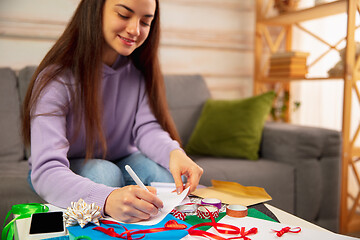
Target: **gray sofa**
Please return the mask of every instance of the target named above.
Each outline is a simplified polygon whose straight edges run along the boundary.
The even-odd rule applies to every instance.
[[[219,158],[207,156],[191,156],[205,171],[200,183],[207,186],[211,185],[211,179],[237,182],[243,185],[264,187],[273,199],[269,203],[279,208],[333,231],[338,231],[339,212],[341,145],[341,136],[338,131],[279,123],[265,123],[260,150],[260,160],[254,161],[241,159]],[[2,183],[0,187],[0,222],[3,222],[6,214],[14,204],[36,202],[43,202],[29,187],[26,180],[28,171],[26,159],[27,154],[21,141],[20,133],[20,104],[23,100],[29,80],[35,68],[27,67],[16,73],[8,68],[0,68],[0,131],[0,179]],[[184,144],[187,142],[201,112],[202,106],[210,96],[209,90],[201,76],[165,76],[167,95],[171,112]]]

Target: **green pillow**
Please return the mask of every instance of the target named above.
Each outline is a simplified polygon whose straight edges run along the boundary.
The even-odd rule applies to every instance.
[[[257,160],[263,128],[264,124],[272,106],[275,95],[274,91],[270,91],[261,95],[239,100],[209,100],[205,103],[201,115],[185,149],[188,154],[199,155],[207,155],[223,157],[242,158],[253,160]]]

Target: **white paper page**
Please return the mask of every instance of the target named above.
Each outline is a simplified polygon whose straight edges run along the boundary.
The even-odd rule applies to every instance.
[[[158,223],[165,218],[167,214],[168,214],[185,199],[190,188],[188,186],[179,196],[176,192],[168,193],[169,192],[160,193],[157,195],[163,202],[164,206],[161,210],[157,215],[151,217],[150,219],[142,221],[133,224],[148,225],[154,225]],[[120,222],[120,221],[115,220],[112,218],[108,217],[104,219]]]
[[[157,192],[157,195],[164,193],[169,193],[176,192],[176,187],[175,183],[156,182],[151,182],[150,184],[151,186],[156,188]],[[188,197],[189,196],[185,197],[183,201],[179,204],[177,205],[183,205],[191,202],[190,198]]]
[[[176,191],[176,187],[175,183],[171,183],[157,182],[151,182],[150,185],[151,186],[156,188],[157,190],[157,194],[166,192],[167,193],[171,192]]]
[[[290,227],[294,228],[298,226],[291,226],[274,222],[253,218],[252,217],[236,218],[226,216],[218,222],[228,224],[236,226],[240,228],[245,226],[245,231],[247,231],[254,227],[258,227],[258,233],[253,235],[247,235],[252,240],[277,240],[312,240],[316,239],[337,240],[354,240],[359,238],[349,237],[333,233],[329,231],[324,231],[302,228],[300,233],[285,233],[280,239],[273,230],[280,230],[284,227]],[[228,238],[237,235],[225,235],[218,233],[214,228],[208,229],[208,231],[217,235]],[[182,239],[204,239],[201,237],[193,237],[189,235]]]

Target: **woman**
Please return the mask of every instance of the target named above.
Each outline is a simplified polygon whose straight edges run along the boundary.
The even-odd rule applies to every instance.
[[[147,218],[156,213],[164,205],[154,194],[156,190],[150,187],[151,193],[131,184],[135,184],[123,168],[128,163],[147,185],[152,181],[174,181],[179,194],[185,187],[190,186],[190,192],[195,190],[203,171],[180,148],[178,135],[167,109],[164,87],[158,59],[159,33],[159,0],[82,0],[65,31],[40,64],[30,84],[24,104],[23,134],[25,143],[31,144],[30,173],[31,177],[29,181],[38,194],[50,203],[60,207],[66,207],[81,198],[90,203],[95,203],[103,208],[105,214],[124,222],[136,222]],[[187,176],[187,184],[183,186],[181,175]]]

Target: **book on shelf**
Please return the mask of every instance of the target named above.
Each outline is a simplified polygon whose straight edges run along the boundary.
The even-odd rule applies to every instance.
[[[290,58],[294,57],[301,58],[306,58],[310,55],[309,54],[308,52],[294,51],[284,51],[280,52],[276,52],[272,54],[271,55],[270,59],[283,58]]]
[[[304,76],[308,73],[307,69],[303,68],[305,69],[288,69],[290,70],[279,69],[275,70],[271,69],[269,71],[269,76]]]
[[[308,71],[307,70],[306,60],[309,53],[296,51],[290,51],[288,52],[277,52],[271,55],[269,63],[269,74],[268,74],[270,78],[276,77],[287,78],[304,78]]]
[[[307,62],[305,58],[303,59],[286,59],[288,58],[284,59],[280,59],[280,58],[278,59],[270,59],[269,63],[272,65],[306,65],[306,61]]]
[[[307,57],[292,57],[274,58],[270,57],[269,60],[269,62],[278,63],[306,63],[307,61]]]
[[[270,66],[269,70],[272,71],[305,71],[307,70],[307,66],[303,64],[270,64]]]
[[[270,68],[269,73],[276,73],[280,74],[291,73],[298,73],[300,74],[307,73],[307,69],[305,68],[301,69],[277,69],[275,70],[271,69]]]
[[[269,73],[303,73],[307,73],[308,70],[306,65],[281,65],[277,66],[270,66],[269,71]]]

